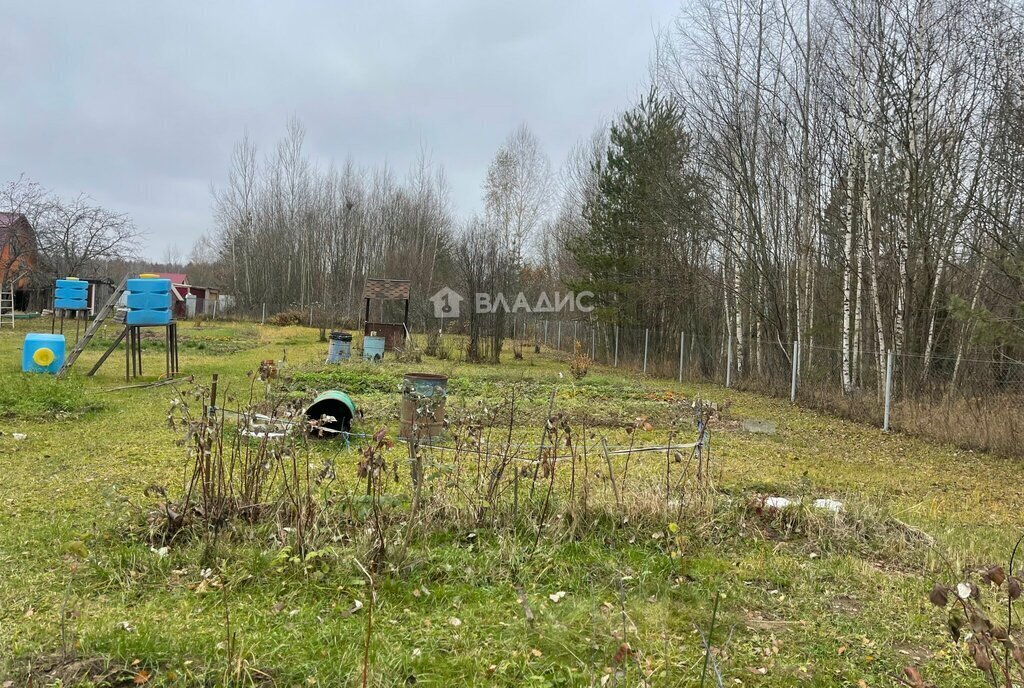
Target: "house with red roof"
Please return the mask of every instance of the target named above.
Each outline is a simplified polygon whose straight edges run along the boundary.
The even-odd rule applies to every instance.
[[[157,273],[158,277],[171,280],[174,302],[172,306],[174,318],[179,319],[186,319],[201,315],[212,317],[217,315],[218,302],[220,291],[216,288],[190,284],[187,275],[183,273]]]

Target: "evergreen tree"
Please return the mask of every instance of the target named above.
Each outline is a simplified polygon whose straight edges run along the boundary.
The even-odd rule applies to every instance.
[[[707,219],[704,182],[692,171],[690,137],[684,128],[682,114],[677,104],[653,89],[633,108],[625,113],[611,126],[606,159],[594,161],[597,187],[582,210],[588,229],[570,242],[569,247],[584,276],[571,285],[578,291],[593,291],[597,315],[609,323],[655,325],[672,320],[679,323],[678,315],[693,313],[696,263],[692,248],[709,242],[690,235],[704,231]]]

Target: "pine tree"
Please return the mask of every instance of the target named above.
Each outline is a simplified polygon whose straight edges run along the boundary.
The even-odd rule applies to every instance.
[[[696,243],[684,235],[701,231],[707,226],[705,192],[702,180],[692,171],[690,159],[690,138],[683,125],[682,113],[676,103],[652,89],[635,107],[625,113],[611,127],[606,159],[594,161],[597,189],[582,209],[588,230],[571,242],[570,248],[584,276],[571,286],[578,291],[589,290],[595,294],[596,312],[601,319],[619,324],[660,323],[681,314],[691,298],[694,285],[693,261],[688,253]]]

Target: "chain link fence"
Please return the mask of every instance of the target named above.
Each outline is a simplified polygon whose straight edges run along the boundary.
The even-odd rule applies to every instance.
[[[1011,457],[1024,457],[1024,362],[1008,358],[929,356],[851,349],[846,367],[843,350],[813,342],[746,341],[740,348],[732,337],[664,328],[620,327],[583,321],[551,321],[526,324],[526,337],[517,331],[517,338],[531,340],[534,336],[545,348],[572,355],[576,342],[595,362],[683,382],[706,382],[789,400],[801,406],[823,410],[839,416],[965,448],[988,451]],[[851,371],[844,381],[844,367]]]

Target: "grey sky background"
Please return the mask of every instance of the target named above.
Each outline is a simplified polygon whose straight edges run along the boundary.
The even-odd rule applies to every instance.
[[[679,0],[602,0],[489,2],[470,0],[419,2],[252,2],[164,3],[91,1],[87,2],[18,2],[5,7],[5,50],[0,65],[0,182],[22,174],[63,195],[86,193],[108,208],[129,213],[147,236],[143,254],[161,260],[170,244],[187,254],[194,240],[212,228],[210,185],[224,183],[232,148],[246,130],[264,153],[284,135],[287,118],[295,114],[306,127],[306,150],[316,163],[342,162],[349,156],[361,166],[386,164],[403,175],[422,149],[446,168],[456,213],[461,217],[480,207],[480,186],[489,160],[512,128],[525,121],[539,138],[557,170],[571,145],[635,100],[647,82],[655,32],[674,18]]]

